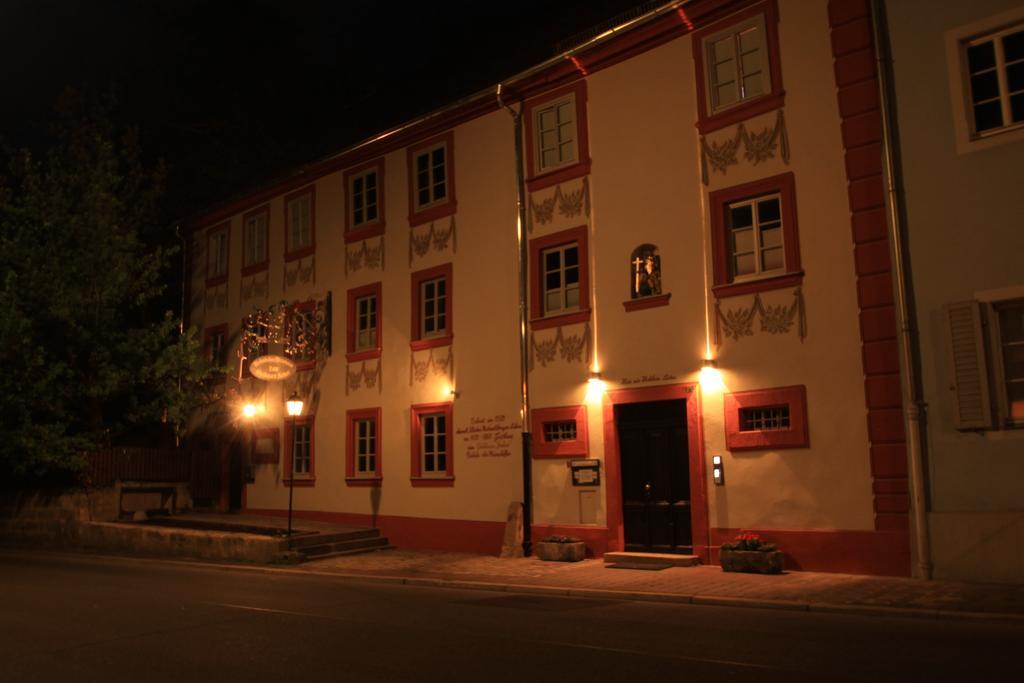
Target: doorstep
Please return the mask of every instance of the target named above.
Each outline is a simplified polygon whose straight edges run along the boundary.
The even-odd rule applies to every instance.
[[[607,568],[630,569],[639,569],[655,571],[671,567],[685,567],[696,566],[700,564],[699,556],[691,555],[660,553],[616,552],[604,553],[604,561]]]

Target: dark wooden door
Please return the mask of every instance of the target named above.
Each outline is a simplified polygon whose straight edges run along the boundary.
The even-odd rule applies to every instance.
[[[615,406],[615,416],[619,439],[622,479],[622,490],[625,550],[645,552],[692,553],[690,482],[685,400],[670,400],[644,403],[623,404]]]

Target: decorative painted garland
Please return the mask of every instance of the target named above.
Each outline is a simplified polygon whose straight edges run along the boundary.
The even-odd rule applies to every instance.
[[[251,299],[258,298],[266,298],[269,291],[269,269],[262,270],[262,278],[258,275],[253,275],[246,278],[242,278],[240,285],[240,298],[243,303]]]
[[[726,174],[728,166],[738,164],[738,148],[743,145],[745,159],[755,165],[774,157],[777,148],[784,163],[789,164],[790,150],[783,110],[779,109],[774,127],[766,128],[758,133],[750,133],[743,122],[738,124],[734,136],[720,143],[709,142],[705,136],[701,136],[701,160],[703,185],[707,185],[709,181],[709,164],[712,170]]]
[[[410,387],[414,382],[421,382],[426,379],[428,372],[432,370],[434,375],[439,375],[447,373],[452,378],[454,370],[454,354],[451,346],[447,346],[447,355],[443,358],[435,356],[434,349],[430,349],[427,359],[423,361],[417,362],[415,358],[415,353],[411,354],[410,373]]]
[[[368,370],[366,366],[366,361],[362,362],[358,370],[352,371],[352,365],[346,365],[346,387],[345,392],[346,396],[352,391],[358,390],[364,383],[367,389],[377,386],[379,394],[382,390],[382,362],[378,358],[376,364],[372,369]]]
[[[720,301],[716,301],[715,309],[716,315],[716,346],[721,346],[723,330],[726,338],[738,340],[754,334],[753,323],[755,317],[760,317],[760,331],[772,334],[786,334],[796,325],[801,342],[806,338],[807,332],[806,312],[801,287],[793,291],[794,300],[791,305],[765,306],[759,294],[755,294],[751,306],[731,309],[723,313]]]
[[[409,265],[412,265],[414,253],[417,257],[423,257],[430,249],[432,245],[436,251],[443,252],[451,241],[453,253],[457,253],[457,236],[455,218],[453,214],[447,229],[435,228],[434,222],[430,223],[427,231],[421,235],[416,235],[416,228],[410,229],[409,248]]]
[[[532,233],[534,223],[544,225],[553,221],[556,208],[559,214],[566,218],[572,218],[584,214],[589,217],[590,213],[590,196],[588,176],[584,176],[580,188],[571,192],[563,193],[560,184],[555,186],[554,194],[538,203],[530,196],[531,219],[528,226],[528,231]]]
[[[289,271],[289,262],[283,263],[284,275],[282,286],[282,291],[285,291],[288,287],[293,286],[297,283],[307,283],[311,281],[314,285],[316,282],[316,267],[315,254],[308,256],[309,265],[303,268],[303,264],[308,258],[301,258],[296,260],[294,270]]]
[[[347,276],[350,272],[355,272],[359,270],[364,266],[369,269],[379,268],[384,270],[385,256],[384,237],[380,236],[378,246],[374,248],[368,247],[366,239],[362,240],[359,247],[353,252],[346,245],[345,273]]]
[[[535,359],[543,368],[555,361],[556,356],[566,362],[587,362],[591,356],[591,334],[589,322],[586,322],[580,335],[564,335],[562,326],[558,326],[554,338],[538,342],[535,337],[536,333],[531,330],[530,341],[531,352],[529,362],[529,370],[533,370],[535,366]]]

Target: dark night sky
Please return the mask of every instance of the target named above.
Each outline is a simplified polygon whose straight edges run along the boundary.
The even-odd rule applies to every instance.
[[[0,0],[0,139],[13,146],[43,144],[55,100],[65,85],[91,92],[117,92],[116,120],[138,126],[148,155],[165,159],[171,168],[168,212],[181,215],[223,199],[289,169],[494,83],[555,54],[555,44],[634,8],[641,0],[589,0],[419,3],[358,0],[327,2],[273,0]]]

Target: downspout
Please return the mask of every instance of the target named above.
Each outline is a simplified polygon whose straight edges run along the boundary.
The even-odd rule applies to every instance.
[[[901,220],[905,207],[898,183],[900,167],[897,123],[892,103],[892,61],[883,0],[872,0],[872,10],[875,50],[879,79],[879,99],[881,111],[883,160],[886,182],[886,207],[892,248],[897,312],[899,319],[902,385],[905,410],[911,508],[913,519],[918,578],[928,579],[932,578],[932,568],[928,522],[923,445],[925,441],[925,406],[915,370],[919,367],[919,350],[911,316],[912,296],[907,274],[903,224]]]
[[[175,234],[181,243],[182,254],[181,261],[181,306],[179,320],[179,340],[184,334],[187,299],[188,267],[187,257],[188,255],[188,244],[186,238],[181,232],[181,224],[175,225]],[[176,448],[180,448],[181,444],[181,426],[175,423],[174,427]],[[179,372],[177,384],[178,388],[179,398],[183,388],[183,378]]]
[[[499,106],[507,110],[513,119],[514,142],[516,174],[517,234],[519,283],[519,319],[521,390],[521,408],[522,430],[521,438],[523,489],[523,541],[522,545],[524,556],[530,556],[532,544],[532,464],[530,422],[529,377],[529,350],[527,332],[528,317],[527,298],[527,278],[528,246],[524,233],[526,223],[525,182],[523,163],[521,107],[517,112],[502,100],[502,84],[498,83],[495,95]]]

